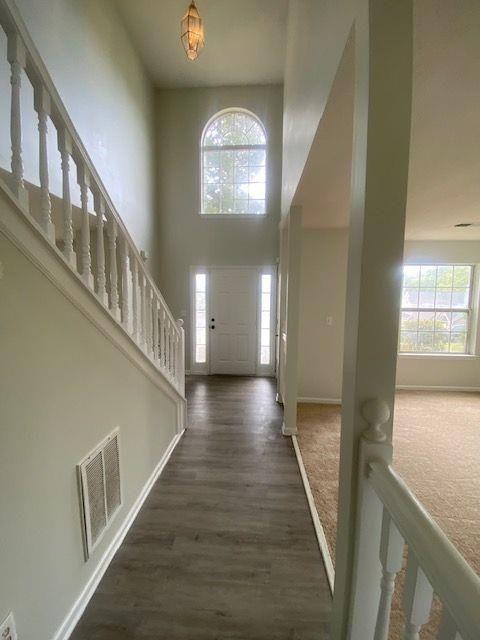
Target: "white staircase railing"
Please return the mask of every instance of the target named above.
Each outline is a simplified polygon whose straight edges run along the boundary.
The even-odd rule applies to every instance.
[[[437,640],[480,640],[480,579],[391,466],[392,448],[382,428],[391,415],[388,407],[380,401],[369,401],[364,405],[362,413],[370,426],[364,433],[360,447],[359,510],[359,522],[360,534],[356,543],[357,569],[353,585],[353,613],[350,639],[355,640],[388,640],[392,600],[396,576],[403,566],[405,549],[408,553],[403,599],[403,610],[406,622],[402,638],[406,640],[418,640],[422,628],[429,622],[434,592],[443,603],[443,615]]]
[[[15,203],[32,225],[42,232],[44,238],[51,248],[69,267],[124,330],[180,395],[184,397],[184,333],[182,320],[176,321],[155,284],[103,184],[67,113],[66,109],[12,0],[0,0],[0,25],[7,36],[7,56],[11,72],[11,114],[10,118],[11,170],[1,170],[0,186]],[[27,184],[24,178],[22,150],[22,120],[21,103],[22,83],[25,78],[32,84],[34,95],[34,109],[38,118],[39,186]],[[62,197],[57,199],[50,191],[47,135],[49,123],[54,125],[57,136],[62,183]],[[72,161],[76,171],[76,177],[80,192],[80,207],[72,206],[71,183]],[[8,135],[8,123],[2,135]]]

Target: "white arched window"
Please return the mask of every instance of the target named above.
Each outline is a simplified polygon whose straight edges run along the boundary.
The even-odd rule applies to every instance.
[[[201,148],[201,165],[202,169],[201,186],[202,214],[241,214],[260,215],[266,213],[266,139],[265,130],[260,120],[252,113],[243,109],[230,109],[217,113],[207,124],[202,135]]]

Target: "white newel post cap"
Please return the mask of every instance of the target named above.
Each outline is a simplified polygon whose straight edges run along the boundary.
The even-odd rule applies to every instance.
[[[180,319],[177,319],[177,325],[179,328],[183,328],[184,324],[184,320],[182,318],[178,318]]]
[[[384,400],[378,399],[369,399],[363,403],[361,410],[362,416],[368,424],[369,426],[362,435],[369,440],[376,442],[382,442],[386,440],[386,434],[382,426],[388,422],[391,414],[389,405]]]

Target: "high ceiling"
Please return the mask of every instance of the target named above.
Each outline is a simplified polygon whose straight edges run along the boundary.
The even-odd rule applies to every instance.
[[[286,21],[288,0],[198,0],[197,5],[205,24],[206,46],[197,60],[192,62],[187,59],[180,41],[180,20],[187,10],[190,0],[117,0],[118,7],[128,30],[155,84],[160,87],[188,87],[282,83],[284,70]]]
[[[480,227],[457,229],[453,225],[463,222],[480,222],[480,15],[480,2],[476,0],[423,0],[415,3],[414,64],[414,87],[406,237],[410,239],[450,240],[480,240]],[[346,49],[294,201],[304,207],[304,226],[322,228],[348,227],[349,217],[351,147],[353,108],[353,53]]]

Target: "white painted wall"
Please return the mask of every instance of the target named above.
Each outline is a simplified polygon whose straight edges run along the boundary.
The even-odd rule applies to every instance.
[[[13,610],[20,640],[50,640],[80,594],[173,437],[176,429],[176,405],[106,337],[29,261],[0,233],[0,256],[4,274],[0,281],[0,334],[2,342],[0,377],[0,568],[0,620]],[[76,464],[116,426],[120,427],[123,504],[112,526],[88,561],[84,561],[76,470]],[[72,279],[72,290],[79,286]]]
[[[182,316],[185,320],[187,354],[187,369],[190,363],[190,321],[189,276],[191,266],[251,266],[275,264],[278,254],[278,224],[280,215],[282,110],[283,88],[278,85],[263,86],[225,87],[198,89],[163,90],[157,92],[157,133],[160,264],[159,276],[160,288],[176,317]],[[217,111],[234,106],[249,109],[261,119],[267,130],[268,153],[267,186],[267,215],[253,218],[212,219],[200,217],[200,139],[205,124]]]
[[[302,269],[300,307],[299,386],[298,397],[335,400],[341,399],[346,280],[348,230],[329,230],[303,229]],[[398,357],[397,386],[480,388],[480,357],[417,356],[402,356]],[[443,242],[412,241],[405,244],[405,260],[411,263],[434,262],[457,262],[480,263],[480,242]],[[327,315],[333,318],[333,325],[327,324]]]
[[[116,207],[139,248],[152,252],[151,267],[155,271],[155,253],[156,223],[154,195],[154,93],[150,82],[118,14],[114,0],[43,0],[37,3],[30,0],[16,0],[19,10],[75,126]],[[38,184],[38,139],[31,86],[25,77],[22,88],[25,175],[28,180]],[[9,137],[9,70],[6,61],[6,37],[0,28],[0,165],[4,167],[10,164]],[[49,141],[51,186],[55,193],[60,193],[60,161],[52,124],[50,128]]]
[[[282,216],[287,214],[300,179],[315,135],[326,105],[335,76],[353,21],[356,0],[290,0],[287,27],[287,44],[285,78],[282,193]]]

